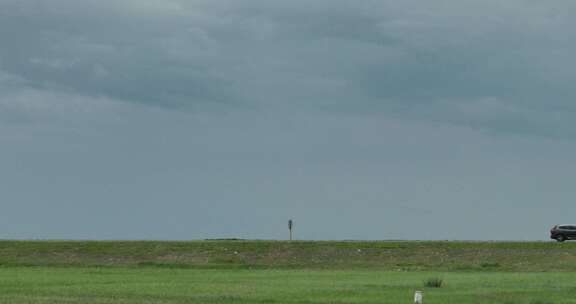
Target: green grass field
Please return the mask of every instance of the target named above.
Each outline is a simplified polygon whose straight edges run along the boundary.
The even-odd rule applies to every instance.
[[[414,290],[424,290],[424,303],[511,303],[541,304],[548,303],[576,303],[572,297],[576,290],[576,243],[530,242],[287,242],[271,241],[199,241],[183,242],[119,241],[115,242],[15,241],[0,241],[0,303],[412,303]],[[425,287],[424,281],[432,278],[442,278],[443,284],[441,288]]]

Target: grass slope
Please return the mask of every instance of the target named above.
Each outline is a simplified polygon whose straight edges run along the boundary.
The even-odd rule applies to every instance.
[[[155,241],[0,241],[0,266],[62,266],[153,267],[209,269],[219,268],[254,269],[316,269],[345,270],[366,269],[388,271],[507,271],[512,272],[561,271],[576,271],[576,243],[534,242],[459,242],[437,241],[307,241],[222,241],[187,241],[177,242]]]
[[[98,304],[123,304],[150,303],[169,304],[192,303],[220,304],[269,303],[304,304],[353,303],[412,303],[414,290],[424,290],[425,303],[561,304],[576,303],[570,296],[576,288],[576,243],[530,242],[403,242],[399,241],[359,242],[207,241],[173,242],[138,241],[0,241],[0,303],[17,304],[91,303]],[[435,278],[444,280],[441,288],[426,287],[425,282]]]

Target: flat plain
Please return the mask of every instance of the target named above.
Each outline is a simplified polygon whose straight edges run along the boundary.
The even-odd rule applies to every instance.
[[[529,304],[576,303],[572,296],[576,293],[576,243],[532,242],[364,241],[333,241],[308,242],[214,240],[208,241],[170,242],[142,241],[0,241],[0,303],[279,303],[412,303],[414,290],[424,291],[424,303],[524,303]],[[442,279],[442,287],[427,287],[425,282],[431,279]]]

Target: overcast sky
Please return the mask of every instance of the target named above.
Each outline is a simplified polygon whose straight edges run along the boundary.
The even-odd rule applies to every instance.
[[[571,0],[544,1],[526,0],[401,0],[289,0],[0,0],[0,238],[128,239],[287,238],[287,219],[294,219],[296,239],[426,239],[545,240],[552,224],[576,222],[576,59],[576,2]]]

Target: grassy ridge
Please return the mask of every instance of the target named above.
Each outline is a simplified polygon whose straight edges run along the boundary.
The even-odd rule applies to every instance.
[[[570,296],[576,288],[576,243],[532,242],[416,242],[409,241],[347,242],[221,241],[160,242],[154,241],[0,241],[0,303],[23,304],[91,303],[100,304],[138,304],[143,303],[178,304],[182,303],[223,304],[283,303],[304,304],[354,303],[360,304],[383,303],[411,303],[414,291],[423,290],[426,304],[472,303],[509,304],[553,304],[576,303]],[[432,288],[424,283],[436,278],[444,282],[441,288]]]
[[[551,271],[576,271],[576,243],[534,242],[467,242],[445,241],[298,241],[291,242],[281,241],[246,241],[225,240],[221,241],[183,241],[179,242],[167,241],[0,241],[0,266],[78,266],[192,268],[202,268],[299,269],[325,269],[338,270],[369,269],[391,271],[518,271],[526,272]]]

